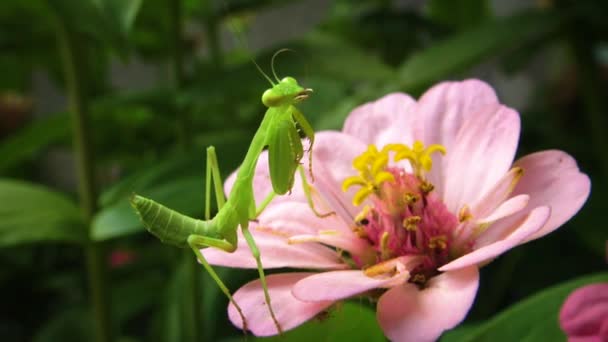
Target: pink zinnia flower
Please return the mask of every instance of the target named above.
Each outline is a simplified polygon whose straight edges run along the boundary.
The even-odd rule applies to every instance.
[[[585,286],[578,289],[571,293],[566,300],[561,308],[559,321],[562,329],[568,337],[568,342],[597,342],[608,341],[608,283],[599,283]]]
[[[295,268],[309,271],[269,275],[267,279],[274,311],[284,330],[291,329],[316,316],[338,301],[355,296],[365,296],[377,301],[377,318],[386,336],[395,341],[431,341],[462,321],[473,303],[478,287],[478,268],[511,248],[546,235],[560,226],[581,208],[590,191],[590,181],[578,168],[574,159],[562,151],[543,151],[526,156],[513,163],[520,131],[520,119],[517,112],[499,103],[494,91],[485,83],[476,79],[462,82],[445,82],[432,88],[417,102],[407,95],[396,93],[356,108],[347,119],[342,132],[328,131],[317,132],[313,153],[314,201],[318,212],[336,212],[327,218],[317,217],[308,205],[300,182],[296,182],[291,195],[279,197],[262,213],[253,229],[265,268]],[[242,308],[250,331],[259,336],[278,334],[264,302],[261,285],[258,279],[243,286],[233,295]],[[244,240],[240,238],[238,250],[232,254],[205,248],[204,254],[212,264],[234,267],[255,268],[255,263]],[[258,163],[255,185],[258,204],[271,190],[265,153]],[[242,327],[242,323],[233,306],[229,306],[229,315],[235,326]],[[225,184],[228,193],[234,181],[234,175]]]

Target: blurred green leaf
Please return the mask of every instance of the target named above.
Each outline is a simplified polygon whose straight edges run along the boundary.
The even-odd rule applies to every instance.
[[[49,3],[51,7],[59,17],[67,26],[72,31],[86,34],[90,36],[106,42],[120,51],[125,51],[129,34],[141,5],[141,0],[81,0],[77,1],[69,0],[50,0]]]
[[[184,214],[192,216],[202,212],[204,207],[203,197],[204,185],[204,177],[200,176],[198,177],[180,178],[172,182],[141,191],[141,195],[148,197]],[[134,210],[130,205],[127,196],[119,202],[100,211],[94,218],[92,223],[91,238],[98,241],[124,236],[143,231],[143,227],[139,219]]]
[[[112,307],[114,320],[117,324],[122,325],[128,320],[150,307],[155,305],[158,301],[158,294],[164,289],[165,281],[163,275],[159,272],[149,272],[145,273],[139,272],[137,275],[121,281],[114,286],[112,293],[113,304]],[[144,291],[141,289],[147,289]]]
[[[472,29],[461,32],[445,40],[431,44],[428,48],[413,55],[402,64],[393,76],[387,77],[381,85],[361,87],[354,95],[346,97],[336,102],[336,106],[327,114],[325,120],[320,121],[318,128],[338,128],[350,111],[359,105],[376,97],[399,90],[414,94],[418,93],[434,83],[453,77],[485,60],[499,55],[532,41],[536,41],[541,37],[547,37],[558,30],[565,18],[554,12],[546,11],[528,11],[505,18],[486,22]]]
[[[39,185],[7,179],[0,179],[0,231],[0,246],[6,246],[33,242],[56,241],[83,242],[86,238],[86,230],[83,224],[79,210],[76,205],[61,194]]]
[[[93,323],[90,317],[88,309],[82,308],[74,308],[63,311],[57,314],[44,324],[34,337],[32,342],[53,342],[57,341],[68,342],[74,342],[89,341],[93,340]]]
[[[205,341],[216,341],[221,336],[230,335],[238,330],[229,323],[227,317],[227,299],[216,284],[202,267],[199,268],[201,277],[199,283],[202,296],[201,315],[203,322],[192,322],[188,311],[191,306],[191,297],[190,292],[192,284],[190,276],[190,259],[195,257],[189,250],[184,250],[183,258],[174,270],[163,299],[163,309],[160,313],[158,327],[155,333],[161,336],[160,341],[178,342],[187,340],[188,324],[200,324]],[[237,286],[250,279],[256,272],[252,270],[247,270],[219,267],[214,268],[219,277],[234,294]]]
[[[194,177],[197,175],[202,178],[204,174],[204,164],[203,153],[196,152],[169,158],[155,162],[128,176],[102,193],[99,200],[100,206],[105,207],[109,206],[123,200],[129,196],[134,192],[141,192],[172,180],[187,176]]]
[[[37,120],[11,136],[0,145],[0,171],[14,166],[19,163],[32,157],[50,144],[63,138],[68,137],[70,133],[69,119],[68,115],[60,114]]]
[[[451,28],[459,29],[475,27],[490,17],[491,11],[489,1],[485,0],[464,0],[459,1],[443,0],[432,0],[428,2],[427,7],[430,17],[435,21]]]
[[[588,284],[608,281],[608,273],[600,273],[576,279],[544,290],[512,306],[496,316],[474,328],[464,327],[467,331],[465,338],[458,328],[451,332],[447,333],[441,342],[460,341],[528,341],[547,340],[554,341],[565,340],[565,335],[561,332],[558,321],[559,311],[565,299],[573,290]]]
[[[407,90],[419,90],[437,81],[447,78],[465,70],[486,59],[503,53],[528,42],[550,34],[556,31],[564,21],[563,17],[554,12],[544,11],[529,11],[503,19],[499,19],[485,23],[441,42],[436,43],[427,49],[414,55],[399,67],[397,83],[399,88]]]

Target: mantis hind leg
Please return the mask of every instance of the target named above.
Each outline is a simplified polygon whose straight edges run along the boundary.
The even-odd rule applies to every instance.
[[[236,246],[225,240],[212,238],[205,236],[192,234],[188,237],[187,242],[199,261],[220,289],[234,306],[241,318],[243,331],[247,331],[247,324],[246,319],[241,309],[232,296],[229,290],[200,251],[201,248],[210,247],[214,247],[229,252],[234,251]],[[224,206],[226,201],[222,186],[223,182],[221,178],[216,154],[214,146],[209,146],[206,151],[206,177],[205,200],[205,219],[209,221],[210,217],[211,188],[213,184],[218,211]]]
[[[319,213],[316,208],[315,209],[314,203],[312,198],[311,189],[313,189],[312,185],[310,185],[306,179],[306,176],[304,171],[302,167],[300,166],[299,165],[298,170],[300,174],[302,182],[302,187],[304,191],[308,204],[311,209],[317,217],[324,218],[333,215],[335,215],[335,212],[333,211],[325,213]]]
[[[283,331],[278,321],[272,308],[270,294],[269,296],[268,288],[263,267],[260,256],[260,252],[250,231],[247,224],[241,224],[241,229],[244,237],[256,261],[258,271],[264,294],[266,304],[274,324],[277,329],[278,334],[282,334]]]
[[[210,146],[207,148],[206,173],[205,206],[205,220],[210,220],[211,183],[213,183],[217,206],[218,210],[222,208],[226,201],[223,190],[222,186],[223,182],[219,172],[219,168],[214,146]]]
[[[217,274],[211,265],[209,264],[200,251],[200,248],[209,247],[213,247],[228,251],[234,250],[234,246],[226,241],[207,237],[199,235],[190,235],[187,240],[188,244],[193,251],[199,261],[203,266],[211,277],[216,283],[220,289],[234,306],[238,313],[242,321],[242,327],[243,331],[247,331],[247,326],[246,319],[241,309],[232,296],[229,290]]]

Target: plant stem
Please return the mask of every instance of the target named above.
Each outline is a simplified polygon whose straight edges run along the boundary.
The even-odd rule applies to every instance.
[[[180,95],[183,85],[185,77],[184,70],[184,59],[182,39],[183,25],[183,9],[181,0],[168,0],[170,8],[171,25],[172,29],[171,69],[174,92],[176,96]],[[185,262],[187,263],[190,282],[188,288],[191,298],[187,302],[191,306],[186,310],[189,314],[189,324],[187,324],[187,335],[193,342],[201,341],[201,332],[200,327],[202,323],[202,317],[201,305],[202,297],[200,292],[201,272],[200,266],[190,250],[185,250],[186,255]],[[178,124],[178,135],[181,147],[183,151],[187,151],[191,143],[191,139],[189,129],[190,124],[188,115],[181,103],[177,103],[175,107]]]
[[[87,111],[87,100],[84,87],[84,80],[82,64],[85,60],[83,46],[77,43],[77,38],[65,25],[59,18],[56,31],[63,65],[69,110],[71,117],[73,137],[73,146],[75,154],[78,185],[79,200],[84,220],[89,227],[96,208],[97,197],[94,173],[93,157],[90,142],[90,134]],[[93,310],[95,333],[95,342],[108,342],[112,340],[112,332],[109,308],[110,301],[105,279],[104,251],[101,245],[89,240],[86,247],[86,253],[89,287]]]

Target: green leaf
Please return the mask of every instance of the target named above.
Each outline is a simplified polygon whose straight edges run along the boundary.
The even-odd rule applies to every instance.
[[[559,311],[566,297],[574,290],[588,284],[608,281],[608,272],[606,272],[575,279],[547,289],[516,304],[484,323],[474,328],[468,327],[458,328],[448,333],[442,338],[442,342],[459,341],[536,341],[540,340],[565,341],[565,337],[559,328],[558,317]],[[467,329],[467,334],[457,331],[461,329]]]
[[[78,207],[71,201],[60,194],[42,186],[24,182],[6,179],[0,179],[0,231],[0,247],[34,242],[55,241],[81,242],[86,240],[86,231]]]
[[[60,115],[54,115],[44,119],[39,119],[21,130],[10,137],[0,145],[0,171],[14,166],[34,156],[39,152],[50,144],[69,136],[70,132],[68,115],[62,114]]]
[[[522,13],[503,19],[488,22],[443,41],[434,44],[426,50],[414,55],[399,67],[397,84],[399,88],[409,90],[418,90],[433,83],[463,71],[488,58],[501,54],[525,43],[548,35],[556,31],[563,22],[564,18],[553,12],[545,11],[532,11]]]
[[[204,180],[202,176],[196,177],[182,178],[173,182],[164,184],[142,191],[141,194],[165,205],[184,214],[192,216],[203,211],[203,203]],[[128,197],[124,197],[121,201],[100,211],[94,218],[92,223],[91,238],[98,241],[119,237],[143,231],[143,227],[134,210],[129,204]]]

